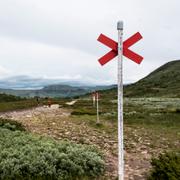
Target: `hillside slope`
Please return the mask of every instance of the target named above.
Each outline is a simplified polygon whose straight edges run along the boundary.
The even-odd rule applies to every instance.
[[[124,90],[124,95],[129,97],[134,96],[146,96],[150,97],[154,96],[173,97],[180,97],[180,60],[175,60],[177,61],[171,61],[160,67],[148,75],[148,76],[133,84],[126,86]]]

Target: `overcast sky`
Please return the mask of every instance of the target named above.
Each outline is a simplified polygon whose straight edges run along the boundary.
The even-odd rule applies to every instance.
[[[100,83],[115,83],[117,74],[117,59],[114,59],[103,67],[96,60],[110,50],[96,40],[100,33],[105,34],[113,39],[117,40],[117,34],[116,25],[118,20],[124,20],[124,40],[138,31],[143,35],[143,40],[139,41],[132,49],[144,57],[143,62],[139,65],[124,57],[124,79],[125,83],[133,82],[143,77],[159,66],[171,60],[180,59],[180,9],[180,0],[153,0],[149,1],[141,0],[50,0],[0,0],[0,79],[9,76],[24,75],[56,79],[72,79]]]

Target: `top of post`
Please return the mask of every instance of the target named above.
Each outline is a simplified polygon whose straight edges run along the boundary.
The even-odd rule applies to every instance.
[[[117,30],[123,30],[123,21],[118,21],[117,24]]]

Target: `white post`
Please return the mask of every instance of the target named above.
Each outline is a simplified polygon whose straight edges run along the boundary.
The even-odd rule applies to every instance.
[[[122,39],[123,35],[123,23],[122,21],[118,21],[117,25],[118,35],[118,172],[119,180],[124,180],[124,155],[123,138],[123,43]]]
[[[97,124],[99,124],[100,123],[99,118],[99,96],[98,92],[96,92],[96,96],[97,108]]]
[[[94,92],[92,95],[93,107],[95,107],[95,105],[96,97],[94,96],[96,96]]]

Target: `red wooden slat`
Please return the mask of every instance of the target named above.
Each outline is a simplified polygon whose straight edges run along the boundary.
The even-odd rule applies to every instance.
[[[118,43],[117,42],[102,34],[101,33],[97,40],[110,48],[114,50],[117,50],[118,46]]]
[[[112,59],[117,56],[118,52],[117,54],[117,51],[112,50],[106,54],[98,60],[101,65],[103,65],[110,61]]]
[[[139,64],[142,62],[143,58],[143,57],[126,48],[124,48],[123,51],[123,55],[127,57],[133,61]]]
[[[138,32],[136,33],[125,41],[123,43],[123,47],[128,48],[134,44],[141,39],[142,39],[142,37],[140,33]]]

